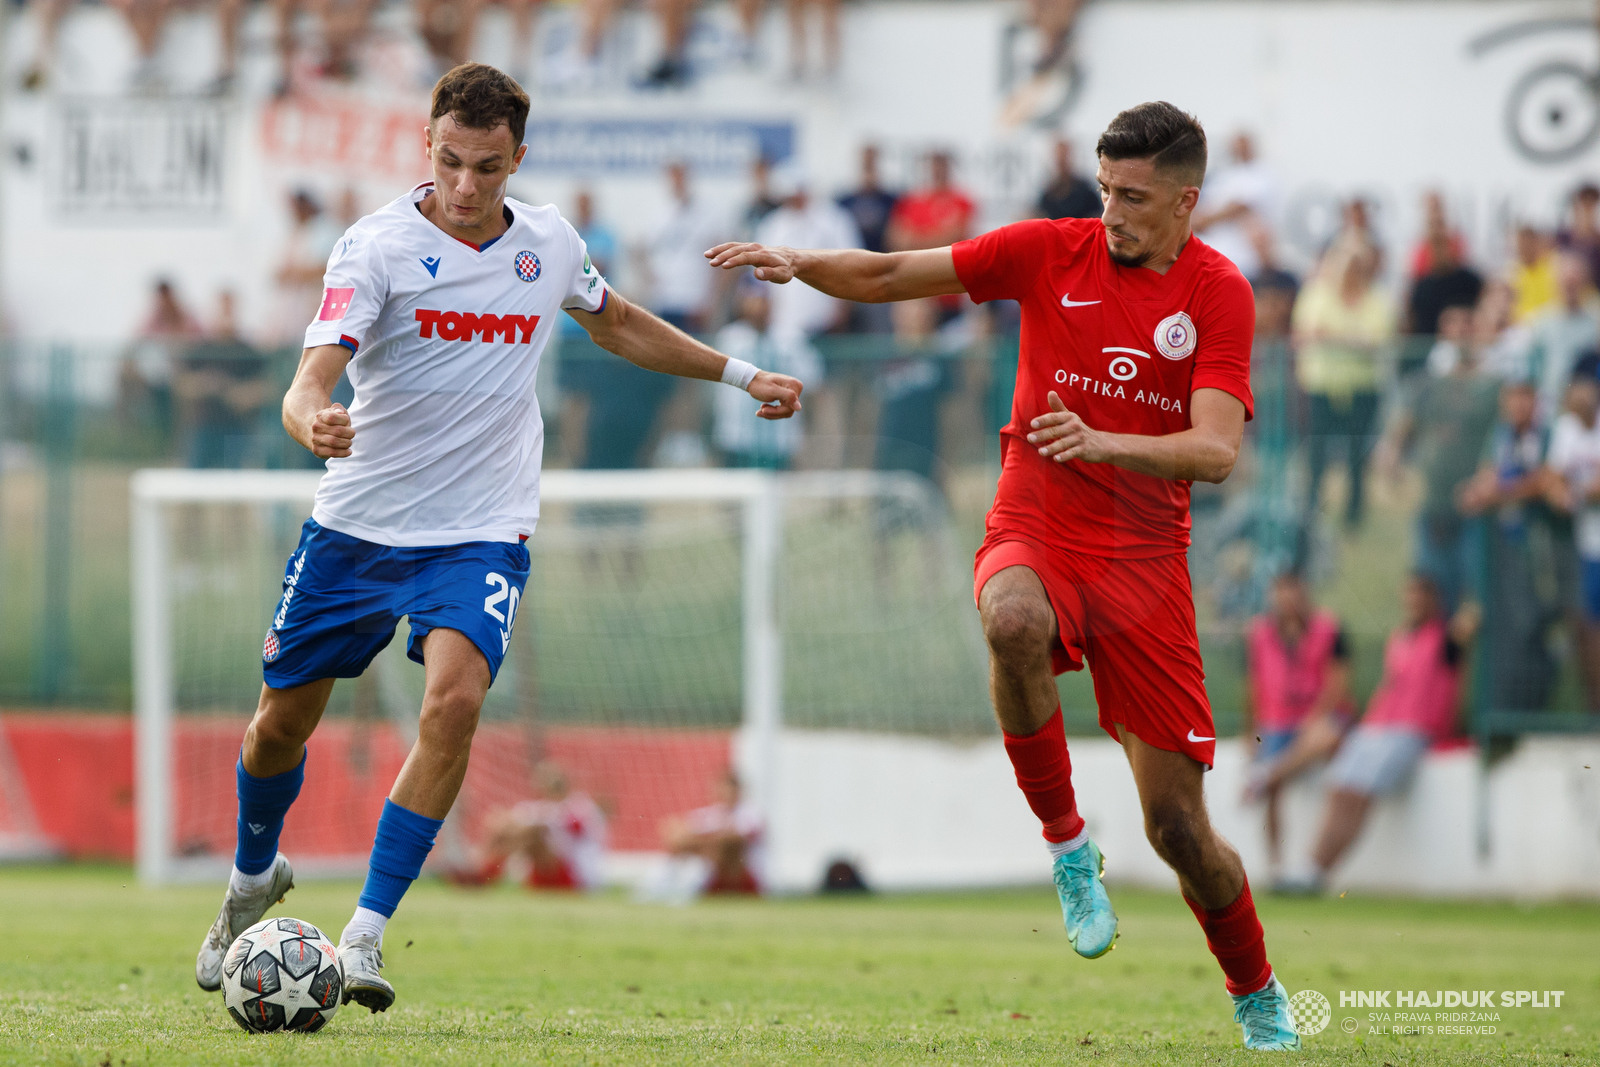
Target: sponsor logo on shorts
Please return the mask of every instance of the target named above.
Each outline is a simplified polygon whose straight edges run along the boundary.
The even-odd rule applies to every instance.
[[[271,658],[276,658],[277,641],[275,632],[283,627],[287,614],[304,568],[306,556],[306,551],[301,549],[290,572],[285,579],[285,591],[278,611],[273,621],[268,637],[273,654]]]
[[[1162,320],[1155,329],[1154,342],[1159,352],[1166,358],[1172,360],[1181,360],[1191,355],[1195,350],[1197,342],[1197,333],[1191,319],[1183,311]]]
[[[501,315],[417,309],[414,314],[419,326],[418,336],[425,339],[434,337],[436,332],[440,339],[452,341],[470,341],[480,334],[484,343],[495,341],[497,335],[506,343],[529,343],[541,317],[512,314]]]
[[[541,273],[542,268],[539,259],[533,251],[523,250],[517,253],[514,259],[514,269],[518,278],[525,282],[531,283],[537,280]]]
[[[1217,740],[1214,736],[1208,737],[1197,736],[1192,728],[1189,728],[1187,740],[1192,743],[1200,743],[1213,741]]]

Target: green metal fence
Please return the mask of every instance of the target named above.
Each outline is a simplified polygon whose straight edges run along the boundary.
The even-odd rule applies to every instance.
[[[143,466],[233,466],[311,469],[317,462],[291,441],[279,425],[278,403],[293,373],[299,353],[177,349],[147,346],[101,349],[11,344],[0,349],[0,705],[125,711],[131,704],[127,479]],[[1254,361],[1255,416],[1239,468],[1226,485],[1194,487],[1195,544],[1191,554],[1199,624],[1219,733],[1235,732],[1243,683],[1241,634],[1273,574],[1298,558],[1308,567],[1322,601],[1340,613],[1354,642],[1359,693],[1369,693],[1379,677],[1384,639],[1399,617],[1398,588],[1409,569],[1417,492],[1413,486],[1379,488],[1362,531],[1342,533],[1326,518],[1306,522],[1302,399],[1294,384],[1292,352],[1281,342],[1259,344]],[[922,359],[940,364],[946,384],[928,411],[939,423],[938,456],[930,469],[946,499],[961,553],[976,549],[998,467],[997,431],[1008,417],[1016,370],[1016,340],[991,336],[957,346],[900,344],[880,334],[822,338],[818,344],[828,365],[827,385],[808,396],[807,415],[844,443],[802,454],[801,462],[861,467],[879,459],[875,421],[887,368]],[[1595,730],[1600,717],[1585,715],[1570,622],[1558,620],[1548,629],[1559,680],[1545,708],[1490,707],[1497,652],[1492,624],[1475,659],[1475,731],[1484,737],[1540,730]],[[567,339],[542,373],[541,392],[546,393],[547,463],[562,466],[562,377],[586,361],[613,358],[582,340]],[[690,385],[663,408],[662,423],[704,439],[709,415],[704,395]],[[1093,690],[1086,673],[1062,678],[1063,699],[1072,730],[1094,731]],[[1479,590],[1486,589],[1496,562],[1486,556]]]

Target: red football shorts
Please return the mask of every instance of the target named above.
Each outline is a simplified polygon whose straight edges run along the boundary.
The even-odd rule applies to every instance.
[[[1113,559],[1057,549],[1045,549],[1004,531],[991,531],[976,556],[975,601],[994,574],[1013,566],[1025,566],[1039,576],[1057,618],[1059,635],[1051,656],[1055,674],[1082,669],[1086,660],[1091,671],[1101,727],[1118,740],[1117,724],[1153,747],[1186,754],[1208,768],[1213,764],[1215,734],[1196,631],[1192,590],[1185,554],[1139,559]]]

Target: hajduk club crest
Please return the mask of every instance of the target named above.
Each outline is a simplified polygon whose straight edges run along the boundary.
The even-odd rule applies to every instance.
[[[514,267],[516,275],[523,281],[531,283],[537,280],[541,272],[541,264],[536,254],[531,251],[524,250],[518,252],[514,259]]]
[[[1157,349],[1166,359],[1181,360],[1194,353],[1197,342],[1197,334],[1194,324],[1186,313],[1180,312],[1162,320],[1155,329],[1154,342]]]

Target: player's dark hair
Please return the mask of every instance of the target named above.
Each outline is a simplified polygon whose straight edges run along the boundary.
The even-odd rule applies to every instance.
[[[1117,114],[1097,141],[1096,156],[1112,160],[1151,159],[1156,168],[1178,178],[1185,185],[1201,186],[1207,168],[1207,142],[1203,127],[1195,117],[1164,101],[1140,104]]]
[[[490,131],[502,123],[508,125],[515,146],[523,144],[530,107],[529,97],[514,79],[494,67],[478,63],[465,63],[452,68],[436,84],[433,90],[430,123],[449,113],[461,126]]]

